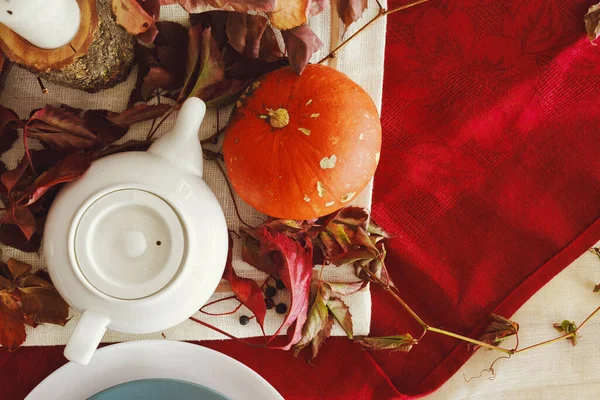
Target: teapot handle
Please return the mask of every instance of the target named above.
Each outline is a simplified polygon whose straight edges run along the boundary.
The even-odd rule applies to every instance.
[[[91,359],[99,344],[103,336],[110,321],[108,318],[93,311],[86,310],[83,314],[73,333],[70,338],[64,351],[64,356],[71,361],[81,365],[87,365]]]

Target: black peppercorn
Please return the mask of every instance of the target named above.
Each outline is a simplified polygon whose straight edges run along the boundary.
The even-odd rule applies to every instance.
[[[282,303],[276,305],[276,312],[279,314],[285,314],[287,312],[287,308],[286,304]]]
[[[275,287],[271,286],[267,286],[266,290],[265,291],[265,295],[268,297],[273,297],[277,294],[277,290]]]
[[[276,284],[277,289],[281,290],[286,288],[285,287],[285,286],[282,280],[281,279],[277,279]]]
[[[247,325],[250,321],[249,317],[244,315],[242,315],[239,319],[239,323],[242,325]]]

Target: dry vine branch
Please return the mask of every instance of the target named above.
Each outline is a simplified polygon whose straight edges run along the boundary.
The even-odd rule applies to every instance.
[[[419,0],[388,10],[382,7],[378,2],[380,9],[378,14],[372,19],[332,50],[331,50],[328,55],[316,63],[321,64],[328,60],[336,57],[339,50],[343,48],[346,45],[358,35],[371,25],[382,17],[410,8],[417,5],[429,1],[427,0]]]

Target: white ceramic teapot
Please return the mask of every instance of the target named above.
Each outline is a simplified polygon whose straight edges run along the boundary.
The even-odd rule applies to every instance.
[[[200,99],[192,98],[184,103],[174,127],[154,143],[147,152],[129,152],[111,155],[96,161],[80,179],[64,187],[56,198],[47,217],[44,236],[44,252],[51,278],[59,292],[72,307],[81,312],[82,316],[65,349],[65,358],[83,365],[88,363],[107,328],[128,333],[151,333],[171,327],[193,315],[209,298],[217,286],[224,270],[228,248],[227,228],[222,209],[214,195],[202,179],[202,150],[197,133],[207,108]]]
[[[77,0],[0,0],[0,22],[37,47],[45,49],[56,49],[69,43],[75,36],[80,26],[81,14]]]

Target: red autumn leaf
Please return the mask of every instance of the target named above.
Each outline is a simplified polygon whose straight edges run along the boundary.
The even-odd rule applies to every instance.
[[[10,247],[12,247],[24,252],[33,253],[37,252],[39,250],[41,243],[41,236],[39,233],[35,233],[29,241],[22,233],[18,226],[6,224],[2,224],[0,227],[0,243]]]
[[[20,296],[19,291],[15,290],[14,291],[0,290],[0,345],[6,348],[10,351],[13,351],[19,348],[25,340],[26,336],[23,314],[20,305]]]
[[[17,140],[18,136],[16,129],[22,126],[21,121],[15,112],[0,105],[0,154],[1,154],[10,149],[15,141]],[[4,60],[0,59],[0,72],[3,61]]]
[[[137,36],[140,40],[146,43],[153,43],[157,36],[159,32],[156,22],[160,16],[160,0],[138,0],[144,10],[149,16],[153,17],[154,22],[150,26],[146,31],[142,33]]]
[[[329,311],[334,317],[336,321],[342,328],[346,332],[347,336],[351,339],[353,338],[353,329],[352,316],[349,308],[342,299],[330,299],[327,303],[327,307]]]
[[[490,317],[491,321],[484,333],[478,340],[496,346],[509,337],[513,335],[517,335],[519,330],[519,324],[499,315],[492,313]],[[479,349],[479,346],[472,346],[473,350]]]
[[[118,114],[111,111],[105,110],[88,110],[83,115],[84,125],[91,130],[97,137],[100,142],[104,144],[109,144],[123,137],[128,131],[128,127],[117,126],[107,118]]]
[[[129,108],[118,114],[106,116],[106,118],[117,126],[128,127],[136,123],[159,118],[172,108],[172,106],[165,104],[150,105],[144,104],[140,104],[133,107]]]
[[[32,237],[36,231],[36,222],[35,218],[29,209],[29,208],[15,205],[4,213],[0,219],[0,223],[5,224],[9,224],[13,225],[18,226],[21,231],[27,240],[30,241]]]
[[[269,341],[270,342],[282,331],[287,330],[287,343],[280,346],[273,346],[273,348],[288,350],[299,341],[302,335],[302,328],[307,318],[310,288],[313,267],[312,260],[312,243],[309,241],[304,244],[280,233],[271,233],[264,226],[260,234],[261,254],[275,253],[279,259],[277,273],[290,293],[290,302],[287,314],[281,326]]]
[[[11,196],[13,189],[18,183],[21,179],[25,172],[29,166],[29,160],[27,157],[23,157],[20,163],[15,169],[4,172],[0,178],[5,190],[6,190],[5,195],[7,195],[11,201],[13,200]]]
[[[322,47],[323,43],[307,24],[293,28],[293,29],[282,32],[283,37],[286,47],[291,68],[299,75],[301,74],[315,52]]]
[[[362,337],[355,339],[364,347],[373,350],[385,350],[407,352],[411,350],[416,341],[410,334],[401,335],[380,337]]]
[[[26,124],[24,132],[24,138],[30,138],[38,140],[54,148],[67,151],[71,151],[79,149],[89,149],[97,146],[101,143],[98,138],[91,130],[86,127],[82,117],[73,111],[62,108],[56,108],[51,106],[47,106],[33,114]]]
[[[52,187],[59,184],[73,181],[85,173],[91,164],[91,158],[89,155],[78,153],[71,154],[38,177],[28,191],[29,199],[26,205],[30,205],[37,201],[42,196]]]
[[[232,290],[238,300],[248,308],[255,316],[264,334],[264,329],[263,327],[266,314],[266,306],[262,290],[254,280],[246,278],[239,277],[234,270],[232,262],[232,255],[233,241],[231,235],[229,238],[229,250],[223,278],[229,282]]]
[[[336,0],[336,4],[339,16],[342,21],[347,29],[351,24],[361,18],[368,5],[368,0]]]
[[[36,286],[21,287],[22,310],[25,317],[25,322],[35,328],[38,324],[49,323],[64,326],[68,320],[68,306],[53,286],[38,286],[36,281]],[[36,277],[34,274],[29,276]],[[33,281],[33,279],[28,280]]]
[[[155,20],[153,16],[148,14],[139,2],[135,0],[112,0],[112,9],[116,18],[116,22],[132,35],[138,35],[145,32],[153,25]]]

